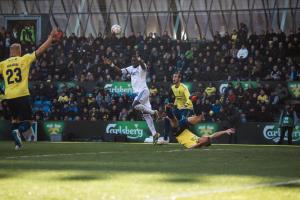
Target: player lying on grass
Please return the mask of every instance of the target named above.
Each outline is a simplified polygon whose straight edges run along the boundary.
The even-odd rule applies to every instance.
[[[124,68],[120,68],[108,58],[103,58],[104,63],[111,66],[114,70],[114,71],[120,75],[125,75],[130,76],[131,80],[131,83],[134,94],[136,95],[133,102],[132,107],[136,110],[141,112],[152,134],[153,138],[153,143],[157,143],[158,139],[160,135],[156,130],[154,124],[152,116],[158,116],[158,111],[152,109],[149,98],[149,90],[146,81],[146,79],[148,68],[147,66],[141,58],[137,56],[133,56],[131,62],[132,65],[128,67]]]
[[[193,116],[179,120],[176,118],[172,110],[172,106],[168,105],[167,107],[166,105],[166,111],[167,117],[170,121],[171,125],[175,132],[176,138],[180,144],[187,148],[200,148],[204,146],[210,146],[212,141],[213,140],[227,134],[230,135],[236,132],[233,128],[213,133],[212,135],[199,137],[189,130],[189,125],[194,125],[204,120],[204,115],[202,114]]]

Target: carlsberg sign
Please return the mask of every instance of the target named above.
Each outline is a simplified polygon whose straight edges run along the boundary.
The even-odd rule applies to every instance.
[[[122,93],[131,94],[133,93],[132,89],[131,84],[130,82],[114,82],[110,83],[107,83],[104,87],[105,90],[109,90],[111,93],[124,94]]]
[[[263,135],[267,140],[271,140],[276,143],[279,141],[280,137],[280,127],[276,124],[272,124],[268,125],[264,125],[266,126],[263,128]],[[295,142],[300,141],[300,125],[297,125],[294,129],[292,136],[292,141]],[[287,140],[287,132],[284,139],[286,142]]]
[[[137,122],[138,121],[133,122],[129,121],[117,121],[119,122],[108,123],[105,130],[106,134],[125,135],[126,135],[129,140],[140,141],[144,141],[145,138],[149,136],[149,131],[145,122],[141,121]]]

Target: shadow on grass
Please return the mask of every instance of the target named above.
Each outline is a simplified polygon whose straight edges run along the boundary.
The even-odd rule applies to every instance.
[[[175,146],[160,147],[147,145],[110,145],[106,144],[105,149],[101,149],[99,145],[93,144],[80,145],[76,151],[74,144],[65,146],[66,150],[75,152],[90,151],[97,152],[114,151],[114,154],[102,154],[49,157],[31,157],[0,160],[0,180],[3,173],[5,178],[6,172],[13,173],[17,170],[18,172],[24,173],[35,170],[40,171],[59,171],[78,170],[84,173],[93,173],[97,172],[105,174],[114,173],[161,173],[170,175],[170,178],[162,180],[168,182],[176,182],[180,183],[197,181],[192,178],[193,174],[198,177],[204,175],[224,175],[247,176],[258,176],[271,178],[275,177],[300,178],[300,169],[299,150],[287,150],[275,148],[271,149],[270,148],[232,147],[228,146],[216,147],[218,151],[214,151],[212,147],[210,151],[204,150],[198,150],[169,152],[155,152],[165,150],[178,150],[179,148]],[[73,176],[65,178],[67,180],[93,180],[94,176],[87,176],[83,175]],[[61,153],[56,151],[56,145],[37,146],[44,149],[46,154],[53,153]],[[183,175],[178,177],[173,176],[178,174]],[[57,145],[62,149],[63,145]],[[100,180],[104,177],[98,176]],[[35,148],[30,151],[34,152]],[[69,149],[70,145],[73,149]]]
[[[191,178],[182,176],[183,177],[175,177],[167,178],[160,181],[164,182],[177,183],[184,183],[182,184],[189,183],[197,183],[195,182],[199,183],[199,180],[195,178]]]
[[[96,176],[88,175],[75,175],[73,176],[68,176],[60,177],[59,180],[68,181],[90,181],[95,180],[104,179],[104,178]]]
[[[0,173],[0,179],[7,179],[13,177],[13,175],[11,174],[6,174]]]
[[[275,187],[286,188],[299,188],[300,190],[300,183],[292,183],[290,184],[277,186]]]

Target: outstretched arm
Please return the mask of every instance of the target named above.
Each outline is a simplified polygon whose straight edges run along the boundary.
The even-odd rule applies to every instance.
[[[226,134],[230,135],[235,133],[235,129],[231,128],[226,130],[225,130],[217,132],[216,132],[208,137],[212,138],[210,139],[215,139],[221,137],[221,136]]]
[[[103,60],[104,64],[110,65],[114,70],[117,74],[121,75],[122,73],[121,69],[113,63],[110,59],[103,57]]]
[[[199,138],[197,144],[194,145],[189,148],[199,148],[205,146],[210,146],[211,144],[211,140],[214,139],[218,138],[226,134],[230,135],[235,133],[235,129],[231,128],[223,131],[216,132],[213,134],[209,136],[203,136]]]
[[[35,51],[36,57],[38,57],[44,53],[51,45],[54,39],[54,36],[57,32],[57,28],[53,28],[49,36],[48,35],[48,39]]]

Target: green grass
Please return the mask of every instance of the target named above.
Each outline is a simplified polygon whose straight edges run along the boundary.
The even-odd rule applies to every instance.
[[[110,143],[48,143],[42,142],[29,144],[25,144],[25,148],[21,151],[14,151],[12,142],[0,142],[0,200],[13,199],[31,200],[50,199],[83,199],[131,199],[186,199],[255,199],[300,199],[300,146],[274,146],[240,145],[214,145],[207,149],[184,150],[180,145],[153,146],[148,144]],[[273,185],[282,181],[287,184]],[[296,182],[286,183],[286,182],[296,180]]]

